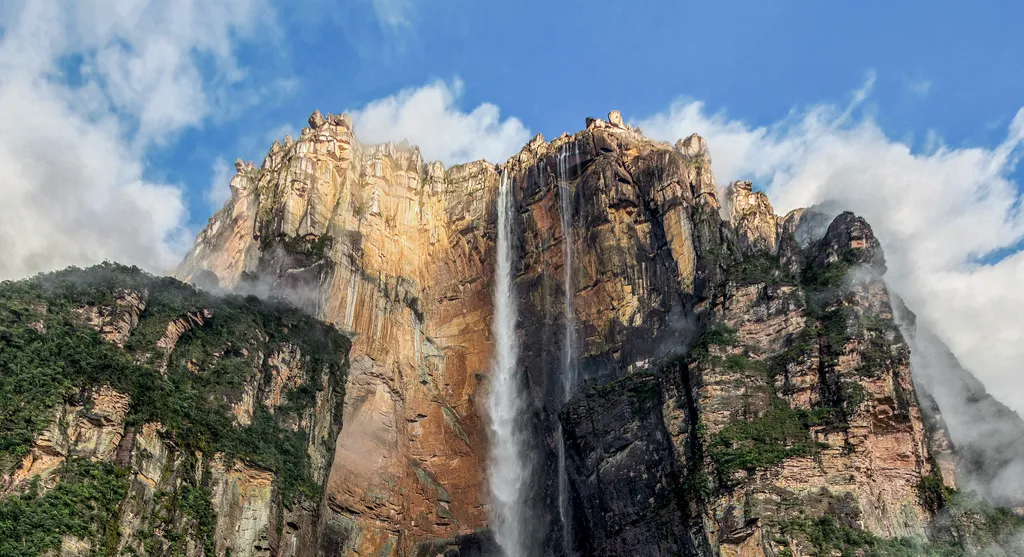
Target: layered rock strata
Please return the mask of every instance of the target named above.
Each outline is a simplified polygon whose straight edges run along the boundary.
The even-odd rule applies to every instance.
[[[313,114],[298,139],[276,143],[259,166],[238,162],[230,200],[211,219],[176,274],[201,286],[282,295],[352,335],[352,364],[345,396],[344,422],[330,469],[321,549],[328,554],[474,554],[491,552],[486,495],[486,417],[482,413],[489,367],[498,175],[508,173],[514,187],[514,274],[519,307],[520,369],[531,403],[523,417],[531,442],[530,545],[534,554],[560,554],[555,449],[557,423],[565,429],[575,536],[571,543],[586,555],[813,555],[798,525],[824,517],[880,538],[926,538],[935,509],[920,492],[923,482],[954,483],[948,439],[939,419],[926,423],[911,375],[908,344],[894,320],[894,303],[884,283],[884,255],[867,222],[848,213],[832,219],[810,210],[777,217],[766,197],[746,181],[717,189],[707,144],[696,134],[671,145],[648,139],[613,112],[608,120],[588,119],[586,130],[547,141],[538,136],[501,166],[480,162],[450,167],[424,161],[415,146],[359,144],[347,116]],[[568,289],[581,386],[568,405],[560,397]],[[559,188],[559,161],[570,187]]]

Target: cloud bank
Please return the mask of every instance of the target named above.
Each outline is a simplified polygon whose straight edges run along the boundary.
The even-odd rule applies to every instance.
[[[440,160],[447,165],[481,159],[499,163],[519,150],[530,138],[530,131],[515,117],[502,120],[498,107],[488,103],[481,104],[468,113],[462,111],[457,105],[463,91],[462,81],[456,78],[451,84],[437,81],[419,88],[403,90],[397,94],[371,102],[364,107],[350,112],[357,137],[361,142],[372,143],[407,140],[414,145],[418,145],[426,161]]]
[[[793,112],[770,126],[755,128],[722,112],[709,113],[700,101],[681,100],[666,111],[637,122],[649,136],[672,141],[696,131],[707,139],[716,175],[721,182],[747,177],[768,194],[778,212],[829,201],[860,214],[871,223],[887,254],[890,284],[998,399],[1024,414],[1024,386],[1020,373],[1024,355],[1024,291],[1019,286],[1024,273],[1024,253],[1012,251],[1024,237],[1021,187],[1011,179],[1024,139],[1024,109],[1018,112],[1006,130],[1005,140],[994,147],[948,147],[933,137],[927,151],[917,151],[887,136],[875,121],[860,109],[873,81],[871,77],[848,106],[824,104]],[[1012,255],[985,265],[984,256],[1005,250]]]
[[[134,263],[158,272],[172,266],[191,237],[183,225],[187,216],[179,186],[153,182],[144,177],[147,149],[172,141],[182,130],[200,125],[219,110],[220,89],[245,78],[235,61],[232,43],[261,27],[258,14],[267,12],[261,0],[229,0],[224,2],[124,0],[113,1],[33,0],[7,3],[0,12],[0,162],[0,243],[5,250],[0,261],[0,278],[15,278],[72,264],[85,265],[108,259]]]

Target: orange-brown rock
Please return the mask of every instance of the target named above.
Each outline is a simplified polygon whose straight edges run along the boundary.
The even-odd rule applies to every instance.
[[[126,290],[121,292],[115,297],[114,304],[101,306],[89,305],[80,308],[76,311],[86,322],[100,333],[101,338],[122,348],[127,339],[138,324],[139,316],[146,306],[147,293]]]
[[[423,161],[416,147],[359,144],[347,118],[314,113],[298,139],[275,143],[258,169],[239,164],[230,199],[212,219],[176,273],[198,285],[281,295],[353,336],[352,359],[346,386],[343,425],[330,467],[320,549],[326,553],[399,555],[457,546],[467,537],[487,538],[486,418],[482,413],[489,367],[496,190],[501,173],[511,178],[514,194],[514,280],[519,304],[520,362],[529,401],[524,421],[531,443],[530,546],[551,553],[559,542],[554,431],[565,427],[578,547],[587,555],[675,554],[772,555],[783,548],[774,539],[795,504],[818,516],[836,512],[856,527],[884,538],[923,536],[933,511],[921,499],[917,485],[926,477],[951,475],[939,437],[927,430],[910,375],[909,350],[894,321],[880,248],[867,223],[847,213],[828,220],[812,210],[776,216],[766,196],[744,181],[718,191],[706,142],[695,134],[672,145],[647,139],[613,111],[606,120],[587,118],[586,130],[546,142],[539,135],[499,167],[482,161],[448,168]],[[741,449],[727,436],[778,416],[798,417],[800,432],[769,465],[729,467],[716,459]],[[564,279],[571,264],[573,281],[568,287],[581,381],[570,404],[563,406]],[[718,327],[733,332],[732,342],[698,341]],[[274,374],[273,385],[288,389],[287,364]],[[667,364],[697,345],[704,355]],[[795,555],[806,551],[804,540],[786,540]],[[281,396],[274,386],[263,399],[272,408]],[[837,284],[827,283],[836,264],[844,266]],[[697,484],[710,474],[710,496]],[[565,261],[565,242],[571,242],[573,259]],[[562,205],[572,207],[563,230]],[[235,418],[247,420],[247,401]]]

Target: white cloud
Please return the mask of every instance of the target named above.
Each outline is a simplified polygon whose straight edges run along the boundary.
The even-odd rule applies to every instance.
[[[426,160],[440,160],[448,164],[484,159],[494,162],[502,161],[516,152],[530,139],[530,133],[517,118],[501,119],[498,107],[488,103],[481,104],[468,113],[462,111],[457,104],[463,89],[462,82],[456,78],[450,85],[440,80],[417,89],[409,89],[388,97],[374,101],[359,110],[351,111],[356,134],[360,141],[368,143],[399,142],[406,138],[411,144],[419,146]]]
[[[1024,252],[990,265],[976,264],[978,256],[1017,244],[1024,236],[1021,188],[1010,179],[1024,136],[1024,108],[1015,115],[1003,142],[993,148],[949,148],[933,133],[926,152],[914,152],[906,145],[893,140],[869,117],[855,113],[867,95],[858,92],[847,107],[825,104],[794,112],[768,127],[752,127],[723,113],[709,114],[701,102],[680,100],[667,111],[638,122],[649,136],[672,141],[696,131],[707,139],[719,182],[748,177],[768,193],[779,212],[830,200],[867,218],[882,241],[889,264],[888,278],[895,289],[999,399],[1024,413],[1024,383],[1020,376],[1024,353],[1024,292],[1019,285],[1024,273]]]
[[[228,163],[228,161],[219,156],[214,162],[211,182],[204,196],[207,203],[211,211],[216,211],[220,209],[231,194],[230,183],[235,174],[234,166]]]
[[[180,187],[147,181],[143,176],[146,152],[151,146],[165,143],[186,128],[198,126],[219,109],[211,90],[242,78],[245,72],[236,66],[231,46],[236,39],[252,32],[260,23],[262,0],[231,0],[212,4],[195,0],[168,3],[154,0],[112,0],[106,1],[36,0],[6,3],[0,13],[0,163],[0,244],[6,248],[0,263],[0,278],[18,277],[71,264],[86,265],[106,259],[134,263],[158,272],[172,267],[191,238],[184,226],[186,214]],[[204,83],[201,67],[214,67],[217,83]]]

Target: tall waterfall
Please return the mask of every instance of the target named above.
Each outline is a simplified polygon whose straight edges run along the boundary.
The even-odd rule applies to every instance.
[[[517,364],[518,348],[516,335],[517,305],[512,283],[512,217],[515,211],[511,184],[506,171],[502,171],[497,200],[497,235],[493,321],[494,351],[489,395],[487,405],[490,419],[491,437],[489,472],[489,484],[491,495],[492,517],[496,538],[506,557],[526,557],[525,504],[524,490],[528,475],[521,419],[523,403]]]
[[[568,171],[568,163],[570,155],[575,162],[578,154],[578,145],[573,142],[571,151],[565,146],[559,153],[557,159],[557,176],[564,250],[564,313],[565,327],[563,345],[563,359],[562,382],[563,402],[568,402],[574,393],[576,387],[577,375],[575,347],[575,319],[573,307],[572,268],[573,255],[572,224],[572,193],[569,186]],[[558,461],[559,513],[562,528],[563,553],[568,556],[574,555],[571,512],[563,430],[560,424],[557,433]]]

